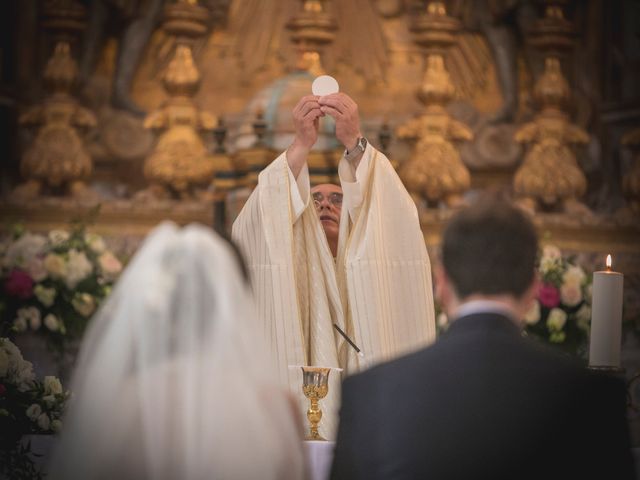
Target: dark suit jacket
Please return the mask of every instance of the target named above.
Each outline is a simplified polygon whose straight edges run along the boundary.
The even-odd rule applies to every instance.
[[[513,322],[498,314],[484,313],[460,318],[430,347],[347,378],[343,384],[340,423],[331,475],[332,479],[514,479],[632,479],[634,475],[626,411],[626,392],[622,379],[591,372],[523,337]]]

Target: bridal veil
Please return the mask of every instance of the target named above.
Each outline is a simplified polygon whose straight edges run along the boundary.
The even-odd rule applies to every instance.
[[[278,385],[275,370],[258,334],[251,294],[230,244],[203,226],[192,225],[184,228],[165,222],[152,231],[125,270],[111,295],[94,318],[84,339],[71,385],[73,396],[51,466],[51,477],[61,479],[131,478],[170,479],[295,479],[304,477],[301,427],[289,399]]]

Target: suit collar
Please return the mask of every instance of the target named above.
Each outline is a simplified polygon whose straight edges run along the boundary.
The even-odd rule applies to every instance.
[[[521,336],[522,332],[521,328],[508,316],[500,313],[492,312],[484,312],[480,313],[474,313],[460,317],[454,320],[443,335],[456,335],[461,333],[474,331],[478,332],[485,331],[499,332],[517,336]]]

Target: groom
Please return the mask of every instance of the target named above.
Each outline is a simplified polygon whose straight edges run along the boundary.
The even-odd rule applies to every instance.
[[[487,200],[456,214],[447,225],[443,236],[441,268],[436,269],[437,293],[453,323],[433,346],[344,380],[340,423],[331,478],[336,479],[564,479],[634,479],[625,404],[625,388],[620,378],[593,373],[554,352],[548,352],[522,335],[523,319],[537,291],[536,267],[537,241],[535,228],[522,211],[501,201]]]

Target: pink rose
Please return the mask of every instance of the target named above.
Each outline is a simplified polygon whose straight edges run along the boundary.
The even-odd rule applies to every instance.
[[[560,304],[560,294],[557,288],[551,284],[545,283],[541,285],[541,286],[538,292],[538,297],[540,302],[544,307],[549,308],[554,308]]]
[[[24,271],[17,269],[13,269],[7,278],[4,286],[7,293],[11,296],[17,297],[21,299],[26,299],[32,296],[34,283],[32,278]]]

